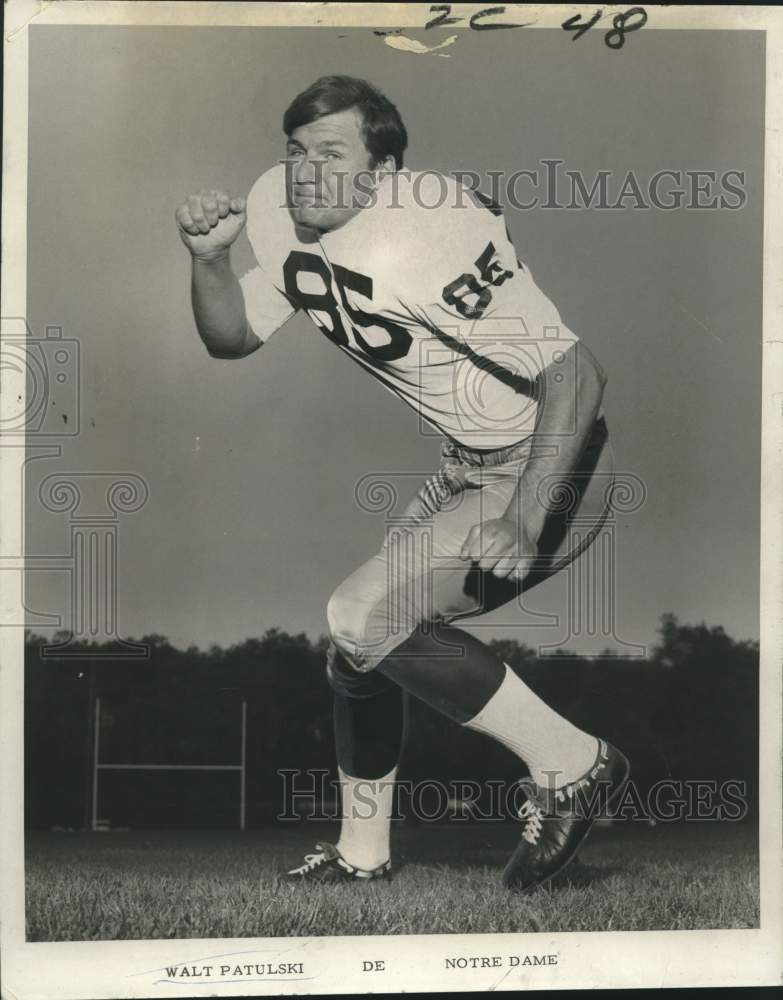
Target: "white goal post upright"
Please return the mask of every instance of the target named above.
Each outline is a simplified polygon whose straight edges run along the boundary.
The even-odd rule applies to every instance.
[[[240,793],[239,826],[240,830],[245,830],[246,804],[246,746],[247,724],[247,703],[244,699],[241,703],[240,730],[240,763],[232,765],[188,765],[100,763],[100,744],[101,700],[96,696],[95,704],[91,827],[92,831],[98,830],[98,808],[99,770],[126,771],[231,771],[240,773]]]
[[[240,753],[240,830],[245,830],[246,796],[246,739],[247,717],[247,704],[244,699],[241,703],[241,730]]]

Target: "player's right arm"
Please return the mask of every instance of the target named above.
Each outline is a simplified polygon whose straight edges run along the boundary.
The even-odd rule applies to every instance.
[[[248,321],[242,288],[230,264],[230,248],[246,224],[246,203],[244,198],[231,198],[226,192],[213,190],[191,195],[178,207],[175,218],[182,241],[190,252],[192,265],[191,294],[194,317],[198,332],[210,355],[217,358],[239,358],[247,356],[261,346],[262,341],[252,330]]]

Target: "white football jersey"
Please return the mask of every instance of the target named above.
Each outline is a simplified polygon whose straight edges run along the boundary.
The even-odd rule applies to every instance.
[[[277,165],[260,177],[249,194],[247,233],[258,264],[240,279],[250,326],[264,342],[298,309],[304,309],[323,333],[440,431],[460,444],[479,449],[495,449],[522,441],[534,431],[537,405],[535,379],[545,366],[558,363],[577,337],[563,325],[557,309],[535,284],[528,269],[518,260],[499,210],[451,178],[432,172],[403,171],[383,177],[373,201],[338,229],[321,235],[296,227],[286,207],[285,165]]]

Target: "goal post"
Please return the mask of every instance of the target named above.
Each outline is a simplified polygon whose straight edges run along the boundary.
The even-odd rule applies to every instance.
[[[123,763],[105,763],[100,761],[101,700],[98,695],[95,699],[94,723],[92,794],[91,831],[97,831],[99,827],[99,775],[101,771],[171,771],[238,772],[240,777],[239,830],[245,830],[246,816],[246,759],[247,719],[247,702],[243,700],[240,706],[240,763],[223,765],[151,763],[145,764]]]

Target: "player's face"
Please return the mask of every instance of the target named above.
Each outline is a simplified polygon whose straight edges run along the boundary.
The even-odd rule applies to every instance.
[[[361,117],[357,111],[350,109],[326,116],[295,130],[287,141],[287,192],[289,208],[296,224],[321,232],[326,232],[343,225],[370,201],[369,191],[377,182],[376,171],[371,168],[371,158],[361,135]]]

